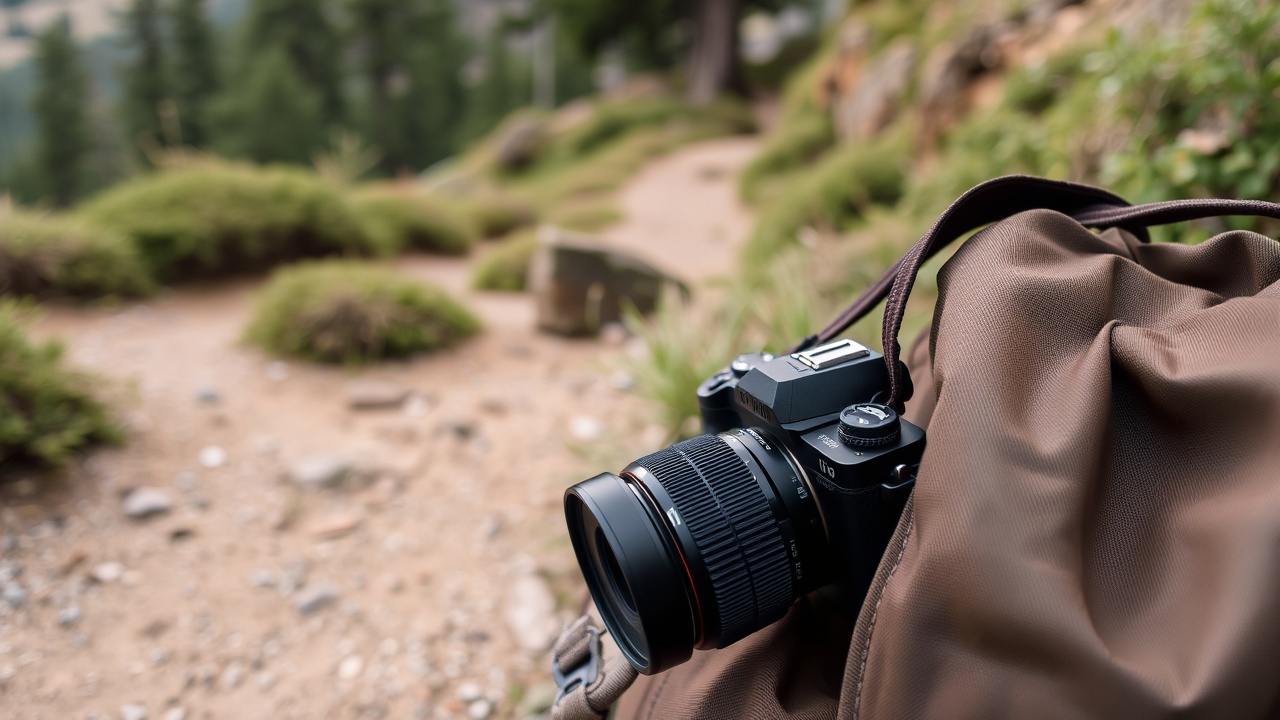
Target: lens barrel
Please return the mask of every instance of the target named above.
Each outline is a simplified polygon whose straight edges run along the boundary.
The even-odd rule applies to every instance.
[[[718,435],[703,435],[653,453],[628,466],[620,476],[606,473],[569,488],[564,501],[572,541],[591,592],[605,622],[631,664],[646,675],[660,672],[688,660],[693,649],[722,648],[781,618],[796,598],[821,584],[824,540],[820,516],[804,477],[775,440],[754,430],[734,430]]]

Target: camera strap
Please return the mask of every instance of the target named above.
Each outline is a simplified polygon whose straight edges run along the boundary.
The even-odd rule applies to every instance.
[[[603,638],[607,631],[599,627],[590,615],[584,615],[566,628],[552,649],[552,673],[559,689],[551,711],[552,720],[599,720],[606,717],[611,707],[636,680],[638,673],[618,652],[605,657]]]
[[[1258,216],[1280,219],[1280,204],[1254,200],[1195,199],[1167,201],[1134,206],[1118,196],[1093,186],[1021,175],[999,177],[976,186],[957,199],[939,218],[928,232],[874,283],[822,331],[803,340],[789,352],[797,352],[833,339],[875,308],[882,301],[886,301],[882,331],[882,348],[890,379],[890,395],[887,404],[900,412],[911,393],[907,370],[901,360],[901,349],[897,339],[912,286],[922,265],[950,243],[969,232],[1024,211],[1045,208],[1065,214],[1085,226],[1097,229],[1116,227],[1128,231],[1142,242],[1150,242],[1147,227],[1219,216]]]

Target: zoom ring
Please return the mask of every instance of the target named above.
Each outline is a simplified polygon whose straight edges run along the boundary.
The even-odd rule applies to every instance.
[[[719,647],[725,646],[780,618],[794,599],[787,550],[768,500],[747,466],[722,438],[705,434],[637,460],[655,476],[670,495],[705,564],[720,618]]]

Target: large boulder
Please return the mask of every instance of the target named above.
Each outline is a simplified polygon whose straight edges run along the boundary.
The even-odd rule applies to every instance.
[[[595,238],[546,226],[539,231],[539,246],[529,272],[529,285],[535,296],[538,328],[554,334],[571,336],[596,335],[604,325],[620,321],[626,308],[632,308],[644,315],[654,311],[663,293],[674,289],[683,295],[689,294],[686,286],[638,257],[611,248]]]
[[[532,162],[546,139],[548,121],[546,117],[540,114],[526,112],[518,114],[507,120],[497,134],[494,146],[495,159],[501,167],[513,170],[524,167]]]

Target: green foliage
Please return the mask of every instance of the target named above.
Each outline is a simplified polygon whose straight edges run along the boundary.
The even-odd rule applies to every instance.
[[[786,173],[807,166],[832,147],[835,141],[834,129],[829,114],[815,112],[807,113],[784,125],[768,137],[760,151],[744,169],[740,177],[740,192],[744,200],[754,201],[763,196],[763,188]]]
[[[278,271],[264,292],[254,320],[246,333],[247,339],[270,350],[319,362],[361,363],[434,351],[454,344],[480,330],[480,323],[471,313],[440,290],[400,276],[387,269],[351,261],[309,262]]]
[[[147,295],[155,289],[151,278],[133,246],[126,237],[69,217],[38,214],[20,210],[0,211],[0,293],[10,295],[57,296],[87,299],[105,296],[135,297]]]
[[[526,289],[529,269],[538,247],[536,234],[529,230],[505,239],[496,247],[480,259],[473,270],[472,285],[475,289],[510,292],[520,292]]]
[[[379,249],[361,216],[354,211],[339,191],[310,172],[282,167],[261,168],[205,161],[188,167],[148,175],[123,183],[90,200],[79,212],[89,223],[123,232],[134,242],[156,278],[167,281],[263,270],[290,259],[331,254],[369,254]]]
[[[33,103],[38,132],[35,153],[35,172],[40,195],[59,206],[66,206],[78,199],[89,185],[86,164],[92,145],[87,116],[87,77],[65,18],[52,24],[37,40],[35,57],[38,68],[38,84]]]
[[[304,81],[294,63],[282,46],[260,51],[241,82],[231,83],[220,98],[217,113],[219,120],[217,146],[223,153],[260,162],[308,163],[314,151],[322,145],[326,130],[320,122],[322,97]]]
[[[484,189],[468,195],[451,198],[441,195],[440,200],[454,205],[469,218],[478,231],[481,237],[488,238],[501,237],[519,228],[529,226],[537,220],[537,213],[535,207],[522,197],[514,193]]]
[[[168,101],[160,26],[160,4],[158,0],[133,0],[123,18],[124,42],[135,53],[132,62],[122,69],[123,98],[120,106],[122,123],[127,138],[138,157],[145,157],[144,152],[164,144],[165,137],[162,105]]]
[[[316,123],[324,130],[342,123],[345,111],[342,70],[343,55],[339,35],[328,14],[332,4],[313,0],[250,0],[241,38],[241,66],[236,76],[242,78],[251,73],[249,68],[264,61],[259,54],[279,49],[284,52],[309,95],[318,96]]]
[[[750,273],[770,265],[779,251],[796,240],[801,229],[807,227],[829,231],[838,231],[846,228],[874,205],[890,205],[896,203],[903,193],[908,155],[906,144],[901,138],[888,137],[865,144],[843,146],[828,154],[810,171],[790,185],[760,216],[753,234],[744,250],[743,259]]]
[[[484,76],[468,93],[466,113],[463,123],[464,139],[470,140],[483,136],[495,127],[509,114],[519,108],[531,103],[531,83],[529,69],[512,57],[508,47],[507,27],[501,18],[494,26],[485,44],[483,60]]]
[[[1140,201],[1190,196],[1242,197],[1274,199],[1280,187],[1280,107],[1275,100],[1280,91],[1280,6],[1259,0],[1209,0],[1198,7],[1188,33],[1163,37],[1133,47],[1112,39],[1117,61],[1105,87],[1116,92],[1123,115],[1135,125],[1131,142],[1108,160],[1104,177]],[[1249,221],[1249,227],[1262,227],[1257,221]]]
[[[103,406],[90,392],[94,379],[67,369],[61,364],[62,348],[57,342],[34,343],[27,338],[22,322],[28,314],[26,308],[11,301],[0,301],[0,470],[17,465],[59,466],[65,464],[77,453],[95,444],[120,442],[122,434]]]
[[[597,232],[617,223],[623,219],[623,215],[611,201],[595,199],[584,202],[564,204],[549,215],[547,222],[566,229],[589,233]]]
[[[206,14],[206,0],[175,0],[170,10],[173,30],[172,94],[177,110],[182,141],[190,146],[203,147],[210,141],[210,105],[220,87],[216,55],[216,39]]]
[[[435,197],[426,197],[375,189],[354,193],[351,198],[353,209],[362,216],[367,232],[379,254],[390,255],[410,249],[449,255],[465,255],[475,243],[477,233],[474,225],[466,215]]]

